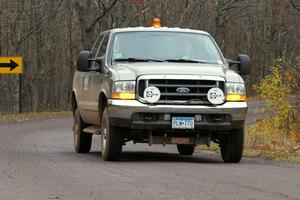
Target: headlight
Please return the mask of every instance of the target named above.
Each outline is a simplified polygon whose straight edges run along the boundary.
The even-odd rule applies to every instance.
[[[125,99],[123,100],[135,99],[135,81],[119,81],[114,83],[112,93],[112,98],[115,99]]]
[[[226,101],[244,101],[246,100],[246,96],[245,85],[242,83],[227,83],[226,86]]]

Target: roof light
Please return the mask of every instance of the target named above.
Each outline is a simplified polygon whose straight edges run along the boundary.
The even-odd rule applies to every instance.
[[[157,28],[161,27],[160,19],[158,18],[154,18],[153,21],[153,27]]]

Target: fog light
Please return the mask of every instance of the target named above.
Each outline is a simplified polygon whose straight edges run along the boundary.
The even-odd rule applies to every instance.
[[[166,121],[170,121],[171,117],[171,115],[169,114],[164,114],[163,119]]]
[[[202,115],[195,115],[195,121],[198,122],[202,121]]]

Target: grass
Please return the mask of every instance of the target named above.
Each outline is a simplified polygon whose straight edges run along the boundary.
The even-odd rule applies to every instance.
[[[247,126],[245,136],[245,155],[251,157],[261,157],[272,160],[280,160],[289,161],[293,162],[300,163],[300,145],[299,140],[294,138],[290,135],[285,135],[279,132],[276,132],[275,128],[271,129],[267,129],[268,131],[263,132],[261,128],[258,124],[254,124],[256,125]]]
[[[245,132],[245,138],[244,157],[261,158],[269,160],[286,161],[300,164],[300,143],[291,142],[291,141],[288,137],[278,140],[273,134],[273,132],[264,133],[260,132],[257,125],[251,125],[246,127]],[[221,152],[218,145],[219,144],[211,143],[210,147],[205,147],[201,146],[197,148],[200,150],[205,150],[217,152]]]
[[[28,112],[16,114],[6,114],[0,115],[0,122],[21,121],[24,121],[40,119],[48,119],[62,117],[68,117],[72,115],[71,111],[61,111],[59,112]]]

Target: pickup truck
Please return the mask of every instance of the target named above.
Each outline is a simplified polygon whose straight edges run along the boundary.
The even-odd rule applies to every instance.
[[[240,54],[236,60],[226,59],[222,54],[217,44],[210,34],[204,31],[178,28],[171,28],[154,26],[152,27],[118,28],[106,31],[100,34],[90,51],[80,51],[77,62],[77,69],[74,75],[72,93],[72,109],[74,118],[73,133],[74,146],[77,153],[88,153],[91,148],[93,135],[101,135],[101,153],[104,161],[115,161],[119,159],[123,147],[127,142],[169,145],[176,144],[178,151],[181,155],[192,155],[197,145],[208,145],[212,142],[219,144],[223,162],[238,163],[242,158],[244,142],[244,124],[247,111],[245,84],[240,75],[248,75],[250,68],[250,58],[244,54]]]

